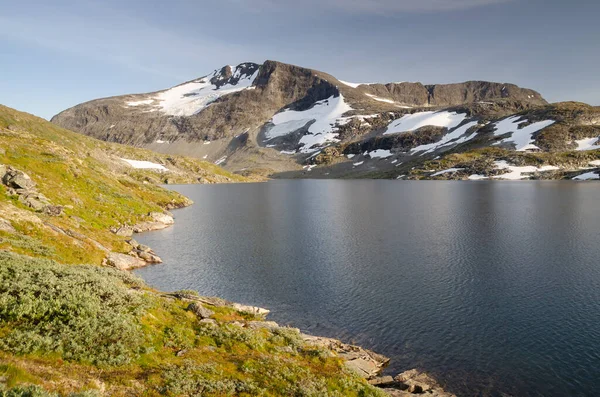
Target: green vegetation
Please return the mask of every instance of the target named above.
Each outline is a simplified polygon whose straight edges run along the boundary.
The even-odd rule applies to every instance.
[[[36,117],[0,106],[0,164],[10,165],[28,174],[51,203],[63,207],[62,213],[56,216],[34,211],[13,196],[0,183],[0,397],[89,396],[221,396],[225,395],[298,396],[375,396],[383,394],[346,369],[342,361],[329,351],[321,351],[305,343],[297,329],[273,328],[254,315],[240,312],[218,300],[204,307],[213,312],[210,319],[201,320],[187,308],[190,302],[202,300],[195,291],[182,291],[166,295],[153,290],[131,274],[100,266],[108,251],[127,251],[126,239],[110,232],[110,228],[146,221],[148,213],[190,204],[187,198],[154,185],[166,180],[219,182],[244,180],[213,165],[181,157],[172,157],[99,141],[64,130]],[[169,175],[146,170],[132,170],[119,157],[158,162],[174,170]]]
[[[141,280],[118,270],[87,265],[65,265],[46,259],[38,259],[0,251],[0,296],[1,350],[12,355],[0,355],[0,370],[9,386],[22,383],[39,385],[64,395],[81,390],[103,390],[110,395],[127,395],[135,388],[137,395],[264,395],[333,396],[378,395],[378,391],[345,370],[342,363],[330,353],[307,346],[296,329],[245,327],[248,322],[261,319],[226,307],[208,307],[216,313],[212,322],[203,322],[186,309],[189,302],[166,298],[145,286]],[[16,389],[7,393],[33,393],[5,395],[40,395],[37,389]]]

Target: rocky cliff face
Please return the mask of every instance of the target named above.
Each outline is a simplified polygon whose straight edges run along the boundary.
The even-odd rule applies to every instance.
[[[100,139],[149,148],[160,152],[193,156],[213,162],[240,173],[254,172],[282,176],[315,176],[318,172],[308,173],[316,166],[322,169],[322,176],[363,176],[381,172],[386,176],[395,176],[396,163],[422,162],[450,151],[462,151],[494,145],[505,150],[526,151],[592,150],[599,135],[595,127],[598,120],[594,108],[551,106],[535,91],[506,83],[471,81],[463,83],[426,85],[419,83],[355,84],[341,81],[324,72],[267,60],[262,64],[248,63],[220,68],[208,75],[162,91],[100,99],[80,104],[55,116],[51,121],[62,126]]]

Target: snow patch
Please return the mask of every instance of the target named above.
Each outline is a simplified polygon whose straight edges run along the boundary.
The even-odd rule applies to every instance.
[[[126,162],[134,168],[137,169],[154,169],[162,171],[169,171],[167,168],[160,164],[154,163],[149,161],[145,161],[126,159],[122,158],[120,159]]]
[[[463,135],[471,128],[479,124],[475,121],[474,121],[465,124],[457,128],[453,131],[443,136],[441,140],[437,142],[430,144],[421,145],[411,149],[410,153],[413,154],[418,152],[422,152],[421,155],[432,152],[438,149],[451,144],[460,144],[470,140],[478,135],[474,133],[466,137],[460,137]]]
[[[296,151],[291,151],[281,150],[280,152],[281,154],[292,155],[296,153]]]
[[[546,171],[557,170],[559,169],[559,167],[553,166],[543,166],[539,168],[532,166],[514,166],[507,163],[507,162],[503,160],[501,161],[496,161],[495,165],[497,169],[507,169],[511,172],[504,174],[492,177],[496,179],[501,179],[516,180],[525,179],[530,176],[522,174]]]
[[[225,95],[251,88],[252,83],[258,74],[258,70],[251,76],[241,75],[241,68],[237,68],[233,77],[240,77],[236,85],[228,84],[218,87],[210,82],[211,79],[219,75],[220,71],[216,71],[209,75],[196,81],[185,83],[162,92],[157,95],[154,99],[159,102],[158,108],[167,114],[175,116],[190,116],[199,112],[221,97]]]
[[[465,168],[450,168],[445,170],[439,171],[431,175],[432,177],[442,175],[447,173],[451,173],[463,170]]]
[[[363,164],[365,162],[363,161],[359,162],[353,163],[353,166],[359,166]]]
[[[575,180],[596,180],[600,179],[600,175],[593,172],[589,172],[577,176],[572,179]]]
[[[534,140],[532,137],[533,134],[555,123],[555,120],[547,120],[534,123],[520,129],[519,128],[521,124],[528,122],[527,119],[520,120],[521,116],[512,116],[495,123],[495,127],[494,136],[500,136],[511,132],[510,136],[497,143],[514,143],[516,151],[524,151],[534,149],[539,149],[537,146],[533,145]]]
[[[154,99],[147,99],[149,100],[144,100],[128,102],[126,103],[128,107],[133,107],[145,105],[149,105],[153,103],[154,101]]]
[[[373,151],[366,153],[372,158],[385,158],[389,157],[393,155],[390,150],[389,150],[378,149]]]
[[[215,165],[219,165],[225,162],[227,158],[227,156],[224,156],[218,159],[218,160],[214,162]]]
[[[489,179],[486,176],[478,174],[473,174],[468,177],[469,180],[482,180]]]
[[[429,111],[425,112],[420,112],[405,115],[401,118],[391,122],[384,133],[384,135],[411,131],[418,129],[425,126],[431,126],[444,127],[451,129],[461,124],[466,119],[466,114],[444,111],[436,112]]]
[[[582,151],[599,149],[600,145],[598,145],[594,144],[600,139],[597,137],[593,138],[588,138],[580,140],[576,140],[577,146],[576,150],[578,151]]]
[[[341,116],[352,109],[344,100],[343,94],[336,97],[332,96],[327,99],[318,101],[309,109],[303,111],[287,110],[274,115],[270,122],[273,124],[265,133],[265,137],[269,140],[277,137],[284,136],[301,128],[312,122],[308,128],[307,134],[300,139],[299,144],[303,147],[299,150],[304,153],[308,153],[314,151],[313,146],[320,146],[328,142],[337,142],[337,130],[336,125],[346,120]]]
[[[348,154],[347,157],[349,159],[353,159],[351,158],[355,157],[355,154]]]
[[[361,85],[368,85],[371,83],[354,83],[341,80],[338,80],[338,81],[347,86],[349,86],[353,88],[356,88]]]

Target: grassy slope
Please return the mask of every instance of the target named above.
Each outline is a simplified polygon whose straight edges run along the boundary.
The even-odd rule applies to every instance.
[[[204,162],[156,153],[99,141],[62,129],[36,117],[0,106],[0,164],[10,165],[30,175],[40,191],[55,204],[65,206],[64,214],[56,218],[34,212],[6,194],[5,188],[0,187],[0,218],[10,223],[17,231],[0,231],[0,395],[64,395],[84,391],[92,395],[273,395],[324,396],[380,395],[378,391],[345,370],[342,363],[328,352],[320,351],[305,345],[297,331],[290,329],[252,329],[238,326],[256,318],[227,307],[204,305],[214,311],[215,324],[201,323],[186,307],[190,302],[162,295],[127,273],[99,266],[105,253],[97,243],[114,251],[127,251],[123,239],[109,232],[109,227],[142,221],[148,212],[186,204],[188,200],[176,193],[167,191],[147,181],[193,181],[200,177],[207,181],[239,181],[243,179]],[[166,176],[155,172],[134,170],[123,163],[118,157],[160,162],[173,170]],[[56,232],[56,226],[67,232]]]

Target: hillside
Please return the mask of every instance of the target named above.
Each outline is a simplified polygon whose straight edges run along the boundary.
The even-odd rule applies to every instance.
[[[262,64],[246,63],[221,68],[208,75],[159,92],[127,95],[90,101],[61,112],[52,119],[54,123],[97,138],[169,153],[182,154],[210,161],[234,172],[246,175],[257,174],[275,177],[380,177],[395,178],[408,172],[397,167],[398,163],[421,165],[449,151],[463,151],[481,147],[498,146],[510,151],[532,151],[553,152],[593,148],[599,135],[594,126],[598,119],[598,109],[583,105],[548,104],[536,91],[506,83],[475,81],[453,84],[427,84],[402,82],[382,84],[377,83],[361,84],[345,82],[323,72],[267,60]],[[541,122],[534,127],[528,127],[533,122]],[[567,106],[577,107],[571,112]]]
[[[244,182],[243,178],[201,161],[102,142],[58,127],[39,118],[0,106],[0,134],[2,138],[0,155],[0,396],[120,396],[265,395],[374,396],[382,394],[345,365],[353,360],[370,363],[376,369],[384,365],[386,359],[373,353],[322,338],[314,338],[264,320],[265,310],[200,296],[191,290],[167,294],[149,288],[143,281],[120,269],[139,266],[160,261],[150,249],[131,240],[132,232],[166,227],[173,221],[167,210],[191,204],[185,197],[157,186],[158,182]],[[151,167],[146,169],[135,168],[131,165]]]

